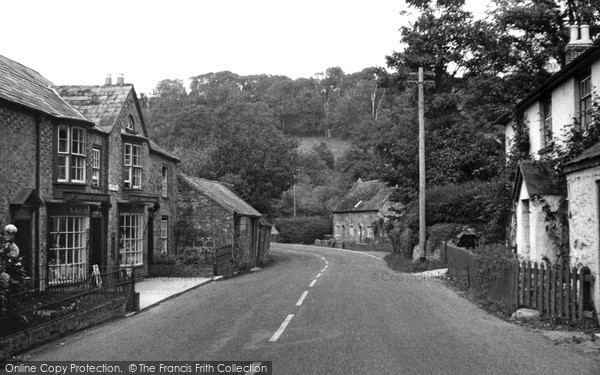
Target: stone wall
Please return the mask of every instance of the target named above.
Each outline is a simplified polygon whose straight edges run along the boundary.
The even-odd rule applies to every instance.
[[[233,245],[234,239],[234,215],[208,197],[195,189],[181,178],[178,178],[178,185],[179,192],[177,197],[179,217],[177,225],[177,245],[179,248],[190,247],[198,247],[201,243],[204,247],[205,243],[210,242],[214,248],[218,248],[228,245]]]
[[[115,298],[111,301],[98,306],[63,317],[55,321],[0,339],[0,362],[9,359],[14,355],[69,334],[103,322],[125,314],[127,298],[124,296]]]

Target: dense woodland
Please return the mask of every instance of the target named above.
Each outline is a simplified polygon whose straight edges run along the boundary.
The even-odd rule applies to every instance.
[[[490,241],[501,241],[504,236],[508,194],[513,168],[505,163],[503,131],[495,121],[528,92],[549,77],[552,63],[563,66],[569,23],[589,24],[594,38],[600,24],[600,0],[492,0],[493,8],[484,19],[477,19],[465,8],[463,0],[407,0],[414,22],[399,28],[397,52],[390,51],[386,67],[367,67],[360,72],[348,73],[337,67],[330,67],[312,77],[295,79],[267,74],[243,76],[227,71],[192,76],[189,88],[177,79],[166,79],[160,82],[151,96],[142,98],[150,136],[181,159],[183,173],[232,183],[240,195],[270,219],[292,216],[293,212],[292,186],[296,186],[297,214],[303,216],[326,215],[356,179],[382,179],[398,188],[394,198],[400,208],[396,227],[413,227],[416,223],[413,207],[417,195],[418,173],[417,111],[415,73],[420,65],[426,70],[426,157],[428,190],[428,225],[455,222],[476,225]],[[324,136],[346,140],[352,145],[342,157],[336,158],[325,142],[306,152],[297,152],[298,138]]]

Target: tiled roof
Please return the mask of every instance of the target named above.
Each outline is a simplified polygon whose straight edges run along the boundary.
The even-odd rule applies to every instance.
[[[5,57],[0,55],[0,98],[37,110],[57,118],[71,119],[89,122],[84,116],[60,97],[52,87],[52,83],[34,70]]]
[[[374,211],[380,210],[391,194],[394,191],[393,187],[386,186],[384,182],[378,180],[364,181],[364,182],[359,179],[355,185],[350,190],[342,199],[333,212],[351,212]]]
[[[103,131],[109,133],[111,132],[121,111],[125,104],[127,99],[133,88],[129,83],[124,85],[86,86],[56,86],[57,93],[87,118],[92,121]]]
[[[181,178],[198,191],[204,194],[232,213],[248,216],[258,217],[262,215],[251,206],[229,189],[222,184],[216,181],[212,181],[200,178],[188,176],[181,174]]]
[[[179,159],[161,147],[153,141],[149,139],[150,150],[167,157],[168,158],[178,161],[180,161],[180,159]]]
[[[513,191],[513,198],[518,200],[521,184],[524,183],[530,197],[546,195],[561,195],[561,191],[560,187],[558,174],[550,167],[545,165],[540,162],[533,163],[529,162],[522,162],[519,166]]]

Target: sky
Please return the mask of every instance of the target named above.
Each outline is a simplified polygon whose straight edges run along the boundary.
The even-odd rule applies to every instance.
[[[409,9],[401,0],[165,0],[5,0],[1,2],[0,41],[0,54],[35,70],[57,85],[102,85],[107,74],[111,74],[114,82],[118,74],[123,74],[127,83],[133,83],[138,93],[150,94],[161,79],[182,79],[185,83],[191,76],[227,70],[242,75],[260,74],[283,75],[293,78],[310,77],[331,67],[338,66],[348,74],[373,66],[385,66],[385,57],[401,49],[399,29],[411,20],[399,12]],[[476,13],[484,11],[487,1],[467,0],[468,9]]]

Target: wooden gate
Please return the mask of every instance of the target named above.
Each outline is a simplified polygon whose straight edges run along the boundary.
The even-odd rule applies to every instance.
[[[232,264],[233,258],[233,245],[227,245],[216,249],[214,255],[214,276],[222,276],[225,278],[231,277],[233,274],[233,268]]]
[[[578,321],[584,318],[593,318],[593,308],[591,290],[594,280],[589,268],[585,267],[578,269],[574,266],[571,270],[567,265],[548,266],[544,263],[539,264],[524,261],[516,264],[513,270],[513,279],[514,291],[513,299],[518,307],[537,309],[541,316],[548,316],[554,318],[562,318],[572,321]]]

